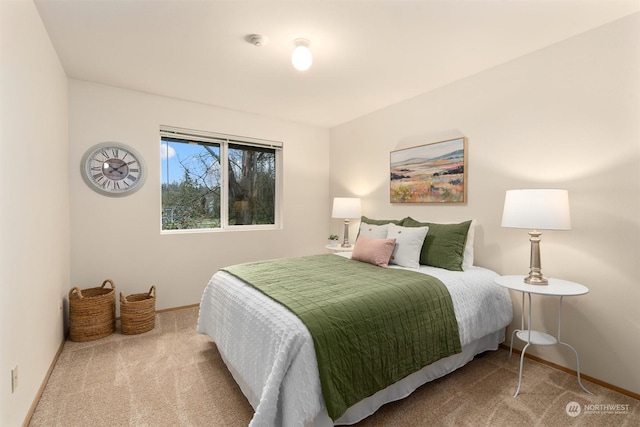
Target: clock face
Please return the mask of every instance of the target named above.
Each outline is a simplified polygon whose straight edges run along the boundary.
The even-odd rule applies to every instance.
[[[83,178],[90,187],[101,194],[112,196],[123,196],[133,193],[143,185],[146,175],[146,168],[142,157],[133,149],[123,144],[108,142],[97,145],[89,149],[83,157],[81,165]]]

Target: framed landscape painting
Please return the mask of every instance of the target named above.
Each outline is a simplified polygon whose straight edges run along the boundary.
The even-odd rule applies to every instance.
[[[466,137],[428,144],[406,149],[390,152],[390,203],[466,203],[466,149],[467,141]]]

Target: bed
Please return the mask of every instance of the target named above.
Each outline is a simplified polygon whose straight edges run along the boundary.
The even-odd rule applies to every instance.
[[[461,272],[426,265],[410,268],[390,264],[386,274],[397,275],[410,270],[412,275],[435,277],[448,290],[453,308],[460,347],[451,355],[440,358],[351,404],[337,415],[323,394],[325,383],[323,373],[324,363],[320,364],[312,335],[302,319],[259,289],[239,278],[233,269],[219,271],[214,274],[203,292],[197,329],[199,333],[208,335],[215,343],[230,372],[255,411],[250,426],[322,426],[354,424],[372,414],[386,403],[404,398],[425,383],[441,377],[465,365],[477,354],[490,350],[495,350],[504,339],[505,328],[512,320],[511,302],[508,292],[494,283],[497,273],[481,267],[467,265]],[[336,262],[361,267],[361,261],[351,259],[352,252],[312,257],[314,262]]]

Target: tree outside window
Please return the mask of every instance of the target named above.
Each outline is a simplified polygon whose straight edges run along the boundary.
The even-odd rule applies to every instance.
[[[235,226],[276,225],[277,219],[276,193],[277,185],[277,149],[221,139],[210,138],[216,142],[204,141],[202,137],[196,138],[185,137],[169,136],[161,136],[162,170],[162,230],[217,229]]]
[[[235,144],[230,144],[228,151],[228,163],[229,225],[275,224],[275,203],[276,161],[275,150]]]

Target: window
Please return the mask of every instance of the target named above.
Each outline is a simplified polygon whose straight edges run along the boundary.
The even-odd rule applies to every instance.
[[[282,143],[168,127],[160,128],[162,172],[162,230],[229,229],[236,227],[248,228],[279,227],[279,190]]]

